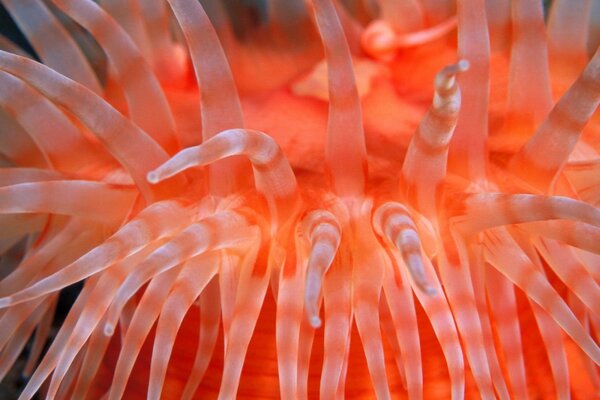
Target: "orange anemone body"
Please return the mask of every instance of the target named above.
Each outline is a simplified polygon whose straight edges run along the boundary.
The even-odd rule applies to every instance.
[[[28,378],[18,397],[134,399],[249,398],[552,398],[591,398],[599,393],[600,263],[600,65],[597,6],[586,0],[571,10],[566,0],[555,0],[545,24],[542,3],[522,0],[368,1],[317,0],[232,2],[183,0],[80,0],[24,1],[2,0],[3,4],[33,48],[42,64],[0,35],[0,251],[0,376],[8,383],[15,371]],[[62,324],[53,332],[53,317],[60,291],[79,281],[84,285]]]

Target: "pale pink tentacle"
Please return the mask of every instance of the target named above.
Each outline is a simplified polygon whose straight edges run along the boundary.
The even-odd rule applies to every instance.
[[[58,20],[41,0],[2,0],[3,4],[11,14],[44,63],[53,69],[79,82],[98,94],[102,94],[102,89],[98,79],[89,64],[84,55],[66,29],[62,26]]]
[[[480,0],[458,0],[457,5],[458,27],[458,53],[459,59],[468,61],[470,66],[469,71],[461,74],[458,80],[462,95],[461,102],[461,110],[455,132],[450,146],[448,163],[450,170],[469,177],[474,181],[482,180],[486,170],[487,160],[488,113],[489,93],[489,69],[490,47],[484,1]]]
[[[485,256],[488,261],[516,285],[525,291],[528,297],[534,301],[558,323],[561,327],[596,363],[600,363],[600,350],[593,340],[581,326],[568,307],[548,282],[546,278],[508,235],[507,233],[496,228],[493,232],[488,231],[485,236]]]
[[[188,211],[176,201],[166,201],[152,205],[140,213],[137,217],[127,224],[102,244],[71,264],[66,266],[56,273],[45,278],[31,286],[11,296],[12,301],[24,301],[55,291],[82,280],[107,268],[135,253],[147,245],[168,234],[186,221],[189,216]],[[0,304],[8,300],[1,299]]]
[[[90,0],[52,0],[59,8],[90,32],[104,50],[111,63],[112,70],[116,73],[116,79],[123,88],[128,106],[130,119],[152,137],[171,155],[179,146],[175,130],[175,124],[169,104],[157,78],[132,40],[122,27],[99,6]]]
[[[316,210],[307,215],[303,221],[303,230],[304,234],[310,241],[310,250],[306,272],[306,282],[304,292],[304,305],[309,323],[313,328],[317,328],[321,326],[321,321],[318,308],[321,292],[323,278],[330,267],[333,261],[340,244],[341,238],[341,228],[337,219],[334,215],[327,211],[321,210]]]
[[[493,268],[486,268],[485,284],[488,295],[487,297],[504,357],[512,395],[516,398],[527,398],[527,388],[524,357],[522,343],[521,339],[522,335],[520,329],[514,287],[510,281]]]
[[[559,100],[550,113],[537,130],[534,135],[513,158],[509,166],[514,174],[538,190],[547,191],[553,183],[556,176],[562,169],[579,138],[585,125],[594,114],[600,102],[600,50],[597,50],[594,56],[581,74],[573,84]]]
[[[0,51],[0,69],[10,73],[22,79],[44,94],[54,102],[63,106],[75,115],[96,135],[109,151],[128,171],[140,190],[149,201],[165,195],[164,191],[168,191],[170,196],[181,188],[184,182],[182,176],[166,183],[161,187],[152,187],[146,180],[146,175],[151,169],[167,160],[167,155],[162,148],[143,131],[88,89],[74,82],[43,65],[28,59]]]
[[[176,267],[168,270],[154,278],[149,284],[145,291],[135,312],[129,328],[126,333],[119,356],[114,371],[113,379],[108,396],[108,400],[118,400],[122,398],[125,391],[126,385],[138,355],[142,346],[152,327],[160,314],[161,308],[182,268]]]
[[[200,3],[188,0],[168,0],[185,36],[201,92],[202,140],[206,141],[221,131],[234,128],[244,128],[244,122],[238,95],[225,54],[219,42],[218,36]],[[224,195],[249,187],[251,183],[250,172],[246,163],[243,159],[235,158],[222,161],[210,167],[209,183],[213,194],[218,195]]]
[[[546,221],[542,222],[532,222],[519,225],[521,229],[544,237],[557,240],[578,248],[592,252],[596,254],[600,254],[600,228],[596,227],[592,225],[573,221]]]
[[[169,361],[175,341],[176,336],[185,315],[196,299],[218,271],[219,259],[217,251],[193,258],[186,262],[163,305],[157,325],[152,354],[147,399],[160,400]]]
[[[436,75],[433,105],[421,121],[408,147],[402,168],[402,180],[401,189],[408,200],[422,213],[431,218],[436,215],[436,202],[440,194],[439,189],[441,182],[445,176],[449,145],[458,119],[461,101],[461,93],[455,78],[458,74],[467,70],[469,66],[468,61],[462,60],[455,64],[444,68]]]
[[[326,149],[326,161],[332,178],[332,182],[335,192],[343,197],[363,194],[367,172],[365,138],[363,130],[361,106],[356,86],[349,48],[345,39],[341,24],[331,0],[313,0],[314,9],[317,23],[323,43],[328,70],[329,102],[329,110]]]
[[[217,279],[213,279],[206,287],[200,296],[200,320],[198,346],[196,350],[196,354],[191,371],[183,391],[182,400],[191,400],[202,380],[211,360],[215,347],[219,330],[220,314],[219,299],[220,295],[219,290],[219,283]]]

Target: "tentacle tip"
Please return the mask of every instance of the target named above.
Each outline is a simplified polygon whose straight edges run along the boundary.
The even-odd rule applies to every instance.
[[[316,315],[313,315],[309,317],[309,322],[312,328],[317,329],[321,327],[322,326],[322,322],[320,318]]]
[[[470,67],[470,65],[469,61],[465,59],[462,59],[458,61],[456,65],[459,72],[463,72],[467,71]]]
[[[113,335],[115,331],[115,328],[113,324],[109,323],[108,323],[106,324],[105,324],[103,332],[104,332],[104,335],[109,337]]]
[[[157,184],[160,180],[160,178],[158,172],[157,173],[156,170],[148,173],[146,178],[149,183],[153,184]]]
[[[5,297],[7,298],[0,299],[0,309],[3,308],[5,308],[11,305],[11,298],[9,297]]]

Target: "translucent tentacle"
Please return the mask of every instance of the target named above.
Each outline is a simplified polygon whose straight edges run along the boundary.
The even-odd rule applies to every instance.
[[[171,196],[179,190],[184,181],[181,177],[165,183],[162,187],[152,187],[145,179],[149,170],[167,160],[167,155],[157,143],[152,140],[149,136],[88,89],[74,82],[43,65],[28,59],[0,51],[0,69],[8,72],[22,79],[43,93],[54,102],[65,107],[80,119],[100,140],[117,160],[126,168],[141,191],[148,200],[153,200],[167,193]]]
[[[595,112],[600,102],[600,50],[597,51],[582,73],[556,104],[548,116],[542,123],[534,135],[512,159],[510,165],[511,171],[517,176],[537,189],[545,192],[552,184],[558,172],[562,169],[579,138],[583,128]]]
[[[45,213],[60,214],[106,220],[123,216],[123,210],[127,210],[135,198],[135,190],[126,186],[120,186],[90,181],[57,181],[23,183],[0,188],[0,213]],[[107,210],[104,204],[110,204],[112,208]]]
[[[3,0],[2,2],[26,36],[40,57],[49,67],[82,84],[97,94],[102,94],[102,89],[99,81],[82,52],[64,27],[41,0]]]
[[[228,62],[215,31],[201,5],[197,1],[183,0],[169,0],[170,5],[185,35],[196,74],[196,78],[201,89],[202,140],[206,141],[223,130],[235,128],[244,128],[243,117],[236,88],[233,80]],[[212,194],[223,195],[249,187],[251,183],[250,172],[245,161],[238,158],[224,160],[210,167],[210,185]]]
[[[329,101],[329,111],[326,148],[326,160],[336,193],[343,197],[363,194],[367,170],[365,141],[363,129],[361,108],[353,71],[350,53],[341,25],[331,0],[313,0],[314,7],[317,23],[323,42],[328,69]]]
[[[137,217],[127,224],[102,244],[72,263],[63,268],[55,274],[49,276],[21,291],[13,294],[8,298],[0,299],[0,304],[12,304],[16,302],[23,302],[60,289],[89,277],[111,266],[137,252],[148,244],[168,234],[175,229],[187,219],[189,215],[183,207],[176,201],[164,201],[153,205],[141,212]]]
[[[165,244],[159,247],[154,251],[142,262],[136,268],[125,280],[117,292],[112,306],[115,311],[120,310],[129,299],[149,280],[155,276],[184,262],[198,255],[215,250],[242,246],[257,235],[258,227],[247,227],[234,213],[225,212],[203,219],[191,225],[176,235]]]
[[[450,169],[462,175],[470,177],[472,181],[481,181],[486,171],[487,155],[487,148],[489,88],[489,68],[490,48],[484,0],[458,0],[457,5],[458,27],[458,52],[459,59],[469,61],[470,69],[459,77],[459,84],[462,94],[460,115],[450,147],[448,160]]]
[[[588,224],[572,221],[545,221],[543,222],[533,222],[520,225],[520,228],[526,231],[537,234],[544,237],[557,240],[578,248],[592,252],[596,254],[600,254],[600,228]]]
[[[230,326],[224,333],[227,336],[223,375],[219,396],[219,400],[227,400],[236,396],[243,365],[249,343],[253,333],[264,300],[270,277],[266,270],[264,274],[255,274],[254,265],[259,248],[259,243],[255,243],[247,257],[242,262],[242,269],[234,308]]]
[[[472,372],[480,392],[483,398],[493,398],[494,394],[481,324],[475,301],[471,276],[467,266],[468,255],[465,248],[451,248],[447,245],[439,266],[440,276],[459,331]],[[465,246],[459,240],[457,239],[458,245]],[[462,253],[457,254],[460,249]]]
[[[305,235],[309,238],[311,247],[307,267],[304,300],[308,320],[313,328],[317,328],[321,326],[321,321],[318,307],[321,291],[323,278],[331,265],[333,261],[340,244],[341,238],[341,228],[337,219],[334,215],[327,211],[317,210],[307,215],[303,221],[303,230]]]
[[[453,218],[453,226],[464,233],[473,234],[483,230],[498,226],[536,221],[541,221],[559,219],[566,219],[580,222],[600,227],[600,212],[598,208],[572,198],[560,196],[549,196],[524,194],[484,193],[468,194],[453,211],[461,216]]]
[[[52,0],[58,7],[91,33],[106,53],[116,74],[116,79],[123,88],[128,105],[131,120],[154,138],[171,155],[179,146],[175,132],[175,124],[169,105],[158,80],[140,52],[129,36],[122,27],[99,6],[90,0]]]
[[[323,364],[320,385],[320,399],[331,399],[335,397],[339,385],[345,381],[345,372],[343,367],[348,356],[352,317],[351,292],[351,269],[350,250],[346,244],[342,241],[339,251],[323,281],[323,295],[325,315]]]
[[[462,60],[455,64],[444,68],[436,75],[433,105],[421,121],[409,144],[402,168],[402,183],[401,190],[409,201],[421,212],[430,217],[435,215],[436,202],[439,195],[439,186],[446,174],[446,166],[449,146],[458,118],[461,101],[461,93],[455,78],[458,74],[467,70],[469,65],[468,61]]]
[[[148,174],[148,182],[157,183],[186,169],[195,166],[207,165],[234,155],[244,155],[250,159],[255,173],[257,189],[264,194],[268,201],[276,224],[288,218],[297,210],[299,199],[297,183],[293,170],[277,144],[271,137],[259,131],[242,129],[231,129],[219,133],[198,146],[188,148],[178,153],[168,161]]]
[[[28,133],[41,150],[48,158],[54,167],[60,170],[70,170],[74,172],[82,168],[99,163],[103,153],[86,141],[72,121],[47,99],[19,79],[5,72],[0,72],[0,105],[10,112],[14,117]]]
[[[183,391],[182,400],[191,400],[202,380],[211,360],[215,347],[219,330],[220,314],[220,308],[218,303],[219,297],[219,285],[217,279],[213,279],[206,287],[206,288],[200,295],[200,322],[198,346],[196,350],[196,354],[191,371]]]
[[[512,14],[513,28],[510,65],[510,74],[508,90],[508,118],[515,118],[514,123],[522,124],[522,127],[518,127],[526,132],[535,127],[547,114],[552,106],[552,97],[550,87],[547,50],[545,34],[545,27],[542,3],[523,0],[514,0],[512,4]]]
[[[148,399],[160,399],[169,361],[176,336],[185,315],[195,300],[218,271],[219,261],[217,252],[199,256],[189,260],[184,266],[163,305],[158,321],[152,354],[148,393]]]
[[[527,296],[534,301],[548,313],[575,342],[579,346],[597,363],[600,363],[600,351],[598,347],[581,326],[568,307],[540,272],[507,234],[495,228],[493,236],[491,232],[486,233],[484,242],[486,259],[510,280],[526,292]]]
[[[487,297],[497,332],[499,341],[506,361],[506,367],[512,395],[517,398],[527,398],[527,388],[524,357],[520,331],[514,287],[511,282],[502,275],[495,268],[486,268],[485,284],[488,296]]]
[[[416,285],[419,289],[428,294],[433,294],[433,289],[425,276],[421,253],[421,245],[419,235],[416,227],[409,213],[408,209],[399,203],[393,202],[388,202],[379,207],[375,213],[373,219],[373,224],[377,233],[391,242],[399,251],[402,257],[404,263]]]
[[[173,285],[181,270],[181,266],[170,269],[159,275],[150,282],[143,295],[137,307],[129,327],[125,335],[117,363],[114,369],[114,374],[113,379],[108,396],[108,400],[118,400],[123,397],[128,379],[134,366],[137,357],[144,342],[161,311],[161,307],[164,303]]]

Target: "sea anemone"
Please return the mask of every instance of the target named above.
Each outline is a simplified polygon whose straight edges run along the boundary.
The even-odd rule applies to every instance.
[[[523,0],[370,0],[201,0],[0,0],[32,48],[0,38],[0,262],[0,379],[19,373],[25,379],[19,398],[180,398],[412,398],[539,398],[547,396],[589,398],[600,394],[600,288],[600,121],[596,112],[600,98],[600,6],[590,0],[555,0],[545,23],[543,2]],[[78,293],[63,322],[53,322],[60,292]]]

